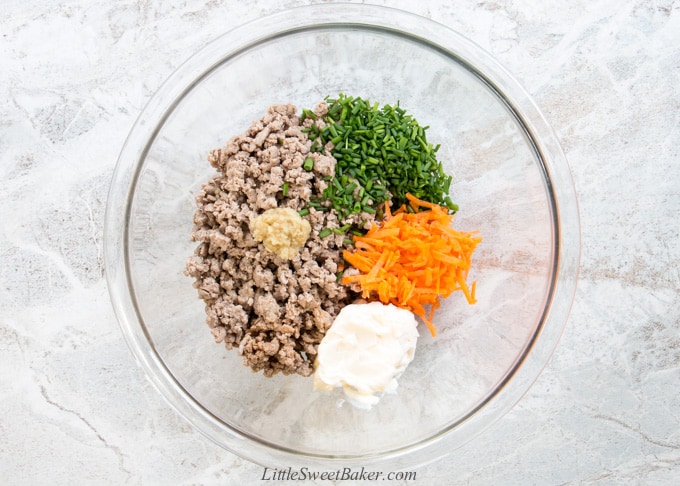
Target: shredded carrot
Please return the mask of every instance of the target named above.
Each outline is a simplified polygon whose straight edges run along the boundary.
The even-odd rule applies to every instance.
[[[343,285],[357,283],[361,289],[363,298],[392,304],[411,311],[422,319],[429,329],[432,335],[437,336],[433,320],[435,311],[440,305],[440,298],[449,296],[452,292],[461,290],[470,304],[475,304],[476,281],[469,287],[466,281],[470,268],[472,252],[481,240],[477,232],[462,232],[452,228],[453,217],[444,207],[418,199],[407,193],[409,204],[415,212],[408,212],[404,205],[392,213],[389,206],[385,205],[385,221],[380,225],[374,225],[364,236],[353,236],[355,249],[343,251],[344,260],[362,273],[358,275],[347,275],[342,278]]]

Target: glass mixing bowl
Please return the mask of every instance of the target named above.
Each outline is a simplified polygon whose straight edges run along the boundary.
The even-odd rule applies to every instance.
[[[273,467],[308,466],[388,465],[393,468],[412,467],[444,457],[508,411],[530,387],[552,354],[566,322],[576,285],[580,251],[578,208],[569,170],[556,138],[534,103],[516,81],[483,50],[443,25],[397,10],[373,6],[336,4],[304,7],[264,17],[227,33],[190,58],[165,83],[143,111],[123,147],[111,184],[105,224],[106,272],[113,305],[128,344],[141,367],[168,402],[198,430],[223,447],[254,462]],[[468,305],[461,294],[446,299],[435,318],[440,335],[433,339],[423,326],[414,360],[400,379],[397,394],[384,396],[370,412],[339,403],[339,394],[313,391],[312,379],[295,376],[264,377],[243,366],[237,352],[216,344],[204,322],[204,307],[183,268],[197,244],[190,241],[196,193],[214,172],[205,159],[209,151],[242,132],[272,104],[293,102],[300,109],[342,92],[386,104],[399,103],[423,125],[429,125],[428,141],[441,146],[438,156],[453,179],[450,196],[460,206],[455,225],[462,230],[480,230],[483,239],[474,256],[470,279],[477,280],[477,305]]]

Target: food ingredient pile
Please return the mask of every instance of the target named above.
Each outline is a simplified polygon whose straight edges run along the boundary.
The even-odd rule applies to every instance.
[[[400,107],[374,103],[340,94],[298,114],[295,105],[273,105],[242,134],[231,138],[224,147],[211,151],[208,160],[217,172],[198,193],[192,238],[199,245],[185,267],[206,307],[206,321],[216,341],[239,351],[245,365],[268,376],[278,373],[311,376],[318,367],[314,383],[319,390],[342,386],[351,402],[367,407],[375,403],[371,396],[396,389],[396,379],[414,356],[417,314],[435,336],[433,317],[441,299],[460,289],[470,303],[475,303],[475,285],[466,285],[473,249],[482,239],[474,233],[455,231],[451,224],[457,208],[448,195],[451,181],[436,158],[437,148],[427,142],[425,129]],[[348,342],[356,342],[354,359],[337,350],[345,349]],[[375,372],[372,380],[356,373],[357,367]],[[385,365],[368,367],[368,355]],[[398,312],[403,318],[383,318]],[[361,349],[363,343],[374,347]]]

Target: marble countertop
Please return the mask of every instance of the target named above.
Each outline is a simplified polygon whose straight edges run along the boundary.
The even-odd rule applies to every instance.
[[[261,481],[263,469],[217,447],[194,430],[168,406],[135,365],[114,317],[103,272],[102,229],[108,188],[117,155],[137,115],[165,78],[187,57],[226,30],[278,9],[316,2],[279,0],[166,2],[159,0],[78,0],[70,2],[8,0],[0,13],[0,330],[0,475],[4,484],[253,484]],[[571,317],[552,361],[522,401],[498,423],[448,459],[417,470],[419,484],[675,484],[680,476],[680,73],[680,2],[669,0],[569,0],[561,2],[431,0],[379,2],[426,16],[456,29],[493,54],[527,88],[554,127],[569,161],[580,205],[582,232],[582,266]]]

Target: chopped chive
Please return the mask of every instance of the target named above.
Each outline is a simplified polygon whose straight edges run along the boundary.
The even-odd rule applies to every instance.
[[[457,208],[448,197],[451,181],[435,157],[439,146],[434,147],[427,141],[426,134],[427,126],[422,126],[398,104],[381,106],[361,98],[339,94],[336,98],[326,97],[328,112],[323,118],[325,128],[319,131],[314,124],[309,134],[312,144],[312,151],[322,152],[327,143],[333,144],[331,152],[336,161],[335,174],[330,181],[329,189],[323,192],[323,199],[328,201],[327,206],[336,209],[341,220],[351,214],[366,212],[371,213],[382,212],[382,203],[388,200],[394,208],[406,203],[406,194],[411,193],[424,200],[445,206],[454,213]],[[311,167],[307,164],[304,169],[312,170],[313,160]]]
[[[324,238],[332,234],[332,230],[329,228],[324,228],[318,233],[319,238]]]
[[[315,113],[308,109],[303,109],[302,111],[301,122],[304,122],[306,118],[310,118],[314,120],[318,119],[317,118],[317,116]]]
[[[305,216],[309,214],[310,212],[309,208],[305,208],[299,211],[298,212],[299,216]]]
[[[288,194],[289,188],[289,184],[288,182],[284,182],[282,189],[282,194],[285,198]]]
[[[314,160],[312,157],[308,157],[304,160],[303,167],[306,171],[310,171],[313,169],[314,165]]]

